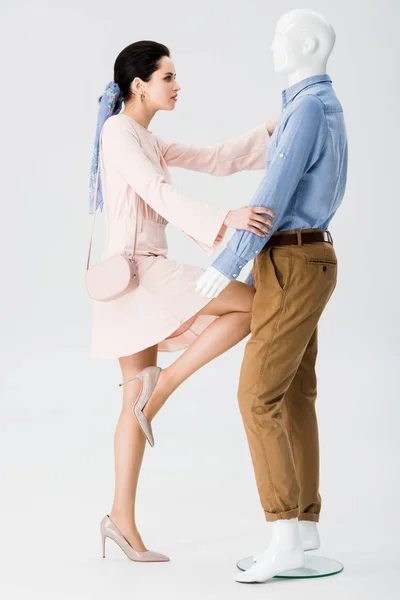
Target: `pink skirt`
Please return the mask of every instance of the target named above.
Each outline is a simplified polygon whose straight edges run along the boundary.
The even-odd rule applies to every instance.
[[[158,343],[158,351],[165,352],[178,351],[186,348],[195,340],[204,329],[218,317],[213,315],[196,315],[210,300],[195,291],[195,285],[200,276],[204,273],[204,269],[168,259],[165,255],[148,255],[137,258],[139,273],[139,286],[130,293],[110,302],[94,302],[92,328],[92,359],[109,359],[132,355]]]

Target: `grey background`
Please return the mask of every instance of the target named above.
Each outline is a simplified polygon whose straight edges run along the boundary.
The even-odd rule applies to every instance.
[[[138,525],[147,546],[173,557],[168,565],[137,565],[124,558],[116,546],[108,545],[108,559],[102,561],[98,522],[111,507],[113,484],[113,434],[120,407],[118,362],[90,360],[91,303],[83,284],[90,227],[87,187],[97,110],[97,98],[113,75],[113,62],[121,49],[138,39],[153,39],[169,45],[182,89],[175,113],[158,113],[149,128],[166,139],[208,145],[232,137],[280,113],[282,89],[288,86],[285,76],[274,74],[269,48],[278,18],[289,9],[302,7],[287,1],[270,1],[134,2],[16,2],[1,1],[1,43],[2,64],[1,125],[2,135],[1,254],[2,263],[0,453],[1,475],[1,589],[8,599],[26,596],[33,598],[186,598],[293,597],[375,597],[379,592],[389,599],[397,597],[395,574],[399,572],[399,409],[397,388],[399,349],[397,233],[399,217],[398,173],[399,103],[399,4],[393,0],[317,2],[303,6],[320,11],[334,26],[338,39],[327,68],[345,111],[349,140],[349,176],[346,196],[331,226],[339,263],[339,283],[320,324],[320,348],[318,362],[322,513],[320,554],[343,561],[346,570],[335,578],[240,587],[233,579],[236,559],[263,550],[270,535],[259,504],[246,440],[236,402],[237,382],[245,341],[198,372],[175,393],[154,423],[157,446],[146,453],[138,495]],[[249,203],[263,172],[243,173],[221,179],[173,168],[173,183],[200,199],[233,209]],[[188,238],[169,224],[169,257],[207,268],[209,260]],[[96,225],[94,258],[101,256],[105,221],[101,214]],[[178,354],[160,354],[159,366],[168,365]],[[244,281],[251,264],[240,275]]]

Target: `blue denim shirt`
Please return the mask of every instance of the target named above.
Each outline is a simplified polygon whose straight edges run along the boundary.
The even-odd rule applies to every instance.
[[[267,148],[266,172],[249,206],[262,206],[272,209],[275,214],[271,231],[262,237],[246,230],[237,230],[224,249],[211,265],[231,280],[236,279],[244,265],[258,254],[275,231],[315,228],[327,229],[330,222],[341,202],[345,191],[348,159],[347,137],[342,107],[332,87],[332,79],[326,74],[306,78],[282,92],[283,111]],[[251,271],[245,283],[253,285]]]

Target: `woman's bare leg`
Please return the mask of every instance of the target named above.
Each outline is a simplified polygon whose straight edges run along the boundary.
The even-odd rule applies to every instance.
[[[148,419],[152,419],[176,388],[200,368],[238,343],[250,333],[251,311],[255,291],[253,287],[238,281],[232,281],[218,296],[210,301],[198,314],[219,315],[217,319],[207,327],[179,358],[168,367],[162,370],[156,387],[143,412]],[[137,395],[141,387],[135,383]]]
[[[254,289],[240,282],[234,281],[229,284],[218,297],[210,301],[198,314],[218,315],[219,317],[205,329],[193,344],[173,363],[161,372],[158,383],[144,411],[149,420],[153,417],[176,388],[198,369],[236,344],[249,334]],[[114,500],[110,516],[132,546],[139,551],[147,550],[142,540],[135,523],[135,504],[137,485],[145,447],[146,440],[132,412],[133,403],[140,391],[141,385],[140,381],[134,380],[123,385],[123,406],[117,425],[114,439],[115,461],[115,489]],[[157,365],[157,345],[138,353],[119,359],[123,382],[130,379],[146,367]]]
[[[121,531],[133,548],[139,551],[147,550],[136,527],[135,516],[135,504],[137,485],[145,447],[145,439],[136,419],[133,415],[132,408],[136,396],[130,382],[123,387],[123,403],[121,413],[116,427],[114,439],[115,469],[115,488],[114,499],[110,517]],[[156,345],[133,355],[119,358],[119,362],[122,374],[122,380],[129,379],[148,366],[153,366],[157,364],[157,345]]]

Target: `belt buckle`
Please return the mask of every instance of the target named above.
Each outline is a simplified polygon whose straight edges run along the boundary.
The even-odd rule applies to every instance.
[[[326,231],[327,236],[328,238],[328,242],[332,244],[333,246],[333,240],[331,235],[329,231]]]

